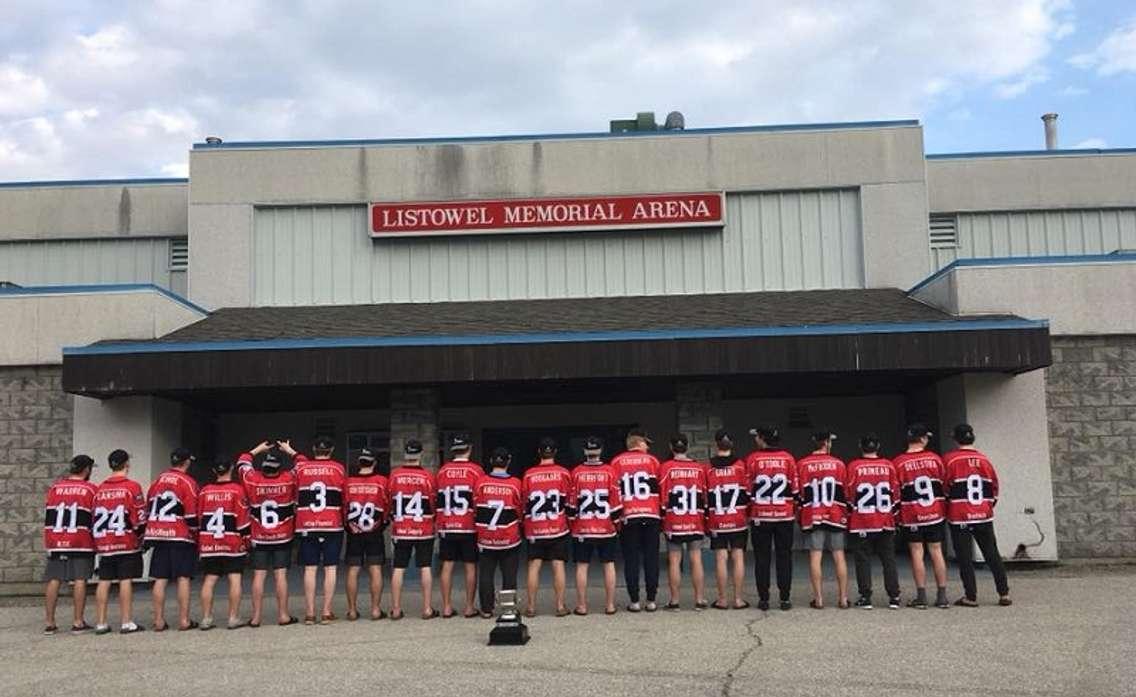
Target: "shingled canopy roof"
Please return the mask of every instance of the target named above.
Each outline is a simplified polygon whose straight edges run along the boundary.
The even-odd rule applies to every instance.
[[[956,317],[913,300],[897,289],[864,289],[698,295],[221,309],[200,321],[152,341],[112,341],[64,350],[64,389],[93,396],[264,386],[379,385],[516,380],[613,378],[809,372],[934,371],[1026,371],[1050,364],[1048,330],[1046,324],[1011,316]]]

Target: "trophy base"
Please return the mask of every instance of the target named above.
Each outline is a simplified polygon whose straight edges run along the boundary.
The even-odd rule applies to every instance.
[[[515,623],[500,623],[491,630],[488,645],[525,645],[530,639],[528,627],[519,621]]]

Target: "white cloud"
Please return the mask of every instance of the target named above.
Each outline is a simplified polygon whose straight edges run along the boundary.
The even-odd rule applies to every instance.
[[[1073,15],[1068,2],[1044,0],[937,0],[787,3],[780,0],[724,0],[692,11],[685,0],[630,0],[616,5],[600,0],[551,5],[514,0],[450,5],[443,14],[427,4],[344,0],[340,3],[210,0],[103,3],[96,0],[75,0],[66,6],[31,2],[0,11],[0,166],[4,179],[143,175],[176,172],[192,142],[214,134],[230,140],[380,137],[603,130],[608,120],[653,108],[660,118],[673,108],[684,111],[689,126],[916,117],[942,107],[962,120],[964,96],[994,92],[1009,99],[1044,80],[1053,44],[1072,30]],[[26,119],[40,117],[52,132],[37,131]]]
[[[1136,19],[1127,24],[1117,28],[1110,34],[1091,52],[1076,55],[1068,61],[1075,66],[1084,69],[1095,69],[1099,75],[1108,76],[1123,72],[1136,72]]]
[[[1069,85],[1062,89],[1059,94],[1062,96],[1071,97],[1081,96],[1087,94],[1089,90],[1078,86]]]
[[[188,162],[175,162],[162,165],[160,169],[161,174],[168,177],[178,177],[183,178],[188,177],[189,171]]]
[[[1107,143],[1104,139],[1097,137],[1093,137],[1081,141],[1072,145],[1072,149],[1101,149],[1109,147]]]

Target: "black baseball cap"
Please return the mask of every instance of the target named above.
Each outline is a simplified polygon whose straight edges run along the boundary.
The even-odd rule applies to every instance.
[[[727,430],[723,428],[716,431],[714,435],[714,439],[717,445],[721,447],[733,446],[733,439]]]
[[[90,457],[84,454],[80,454],[73,457],[70,462],[69,469],[70,473],[77,474],[89,468],[93,468],[95,465],[95,461]]]
[[[687,451],[689,447],[689,440],[686,434],[679,433],[671,437],[669,443],[671,450],[677,453],[682,453]]]
[[[194,456],[188,448],[180,447],[172,451],[170,457],[171,465],[178,465],[187,460],[195,460]]]
[[[749,429],[749,435],[753,437],[760,437],[765,443],[770,444],[776,443],[780,441],[780,433],[777,427],[770,425],[762,425]]]
[[[538,453],[542,456],[549,457],[555,455],[559,449],[556,442],[552,437],[542,437],[538,443]]]
[[[358,464],[367,465],[373,464],[376,462],[376,458],[373,452],[369,449],[363,448],[359,453],[357,457]]]
[[[494,466],[506,466],[511,461],[512,457],[510,451],[503,447],[497,447],[492,452],[490,456],[490,463]]]
[[[449,448],[452,450],[463,450],[471,447],[471,439],[469,434],[462,432],[451,435]]]
[[[953,437],[956,442],[967,444],[972,443],[975,439],[975,435],[973,427],[969,424],[965,423],[960,423],[953,428]]]
[[[408,439],[405,444],[404,451],[405,455],[412,456],[421,455],[423,451],[423,445],[418,439]]]
[[[819,429],[814,431],[811,437],[814,443],[820,444],[826,441],[836,440],[837,436],[829,429]]]
[[[335,448],[335,440],[329,436],[321,435],[314,438],[313,447],[320,450],[330,450]]]
[[[862,451],[867,453],[876,452],[880,449],[880,440],[877,434],[873,433],[867,433],[860,438],[859,445]]]
[[[598,437],[593,435],[586,437],[583,446],[584,450],[602,450],[603,446],[603,441]],[[630,433],[634,435],[634,431]]]
[[[277,469],[281,467],[282,463],[278,455],[273,451],[266,452],[266,454],[262,462],[262,468],[267,469]]]
[[[908,426],[907,433],[908,442],[912,442],[919,439],[933,435],[926,425],[920,422],[914,422]]]
[[[120,449],[116,449],[109,454],[108,459],[108,463],[112,468],[121,466],[125,463],[129,461],[130,457],[126,450]]]

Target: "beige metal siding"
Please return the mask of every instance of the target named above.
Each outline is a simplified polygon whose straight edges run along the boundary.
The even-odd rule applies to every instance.
[[[169,240],[160,238],[129,239],[41,240],[10,242],[0,242],[0,279],[24,286],[126,283],[151,283],[167,288],[171,288],[171,274],[169,268]]]
[[[958,249],[932,249],[935,267],[940,268],[957,259],[974,258],[1075,255],[1108,253],[1121,249],[1136,249],[1136,209],[1130,208],[1049,211],[969,213],[958,214]]]
[[[253,305],[298,305],[704,293],[763,290],[863,287],[859,198],[855,190],[728,194],[725,230],[671,230],[560,234],[457,236],[434,239],[404,238],[373,241],[368,234],[366,206],[266,207],[255,211],[253,249]]]

